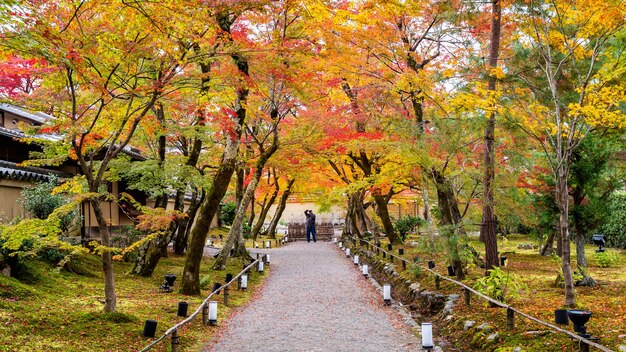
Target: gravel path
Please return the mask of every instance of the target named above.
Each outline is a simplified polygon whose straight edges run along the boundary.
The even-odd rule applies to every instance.
[[[283,247],[271,250],[271,274],[255,299],[246,306],[239,309],[226,325],[225,329],[218,341],[211,344],[205,351],[383,351],[421,351],[420,341],[410,333],[393,310],[383,305],[381,296],[334,244],[326,242],[309,243],[295,242]]]

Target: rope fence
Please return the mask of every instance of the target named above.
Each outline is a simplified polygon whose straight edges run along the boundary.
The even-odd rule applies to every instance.
[[[373,244],[365,239],[360,239],[350,235],[343,235],[349,238],[354,242],[355,247],[358,247],[358,242],[366,243],[372,251],[375,247],[377,253],[382,252],[384,259],[387,255],[393,263],[394,258],[402,262],[403,268],[406,268],[406,263],[414,265],[433,274],[435,278],[436,286],[439,286],[439,281],[442,279],[462,288],[464,292],[465,303],[469,306],[470,296],[471,293],[487,301],[491,304],[506,309],[508,326],[514,328],[514,314],[517,314],[527,319],[550,328],[554,330],[565,334],[574,339],[579,341],[581,347],[580,351],[588,351],[588,347],[591,346],[601,351],[608,352],[614,352],[606,347],[587,339],[567,330],[561,328],[532,316],[504,303],[487,296],[466,285],[463,283],[442,275],[435,271],[427,267],[413,263],[380,247],[380,245]]]
[[[140,350],[142,352],[148,351],[157,344],[171,335],[171,352],[177,352],[179,340],[178,330],[185,325],[189,323],[201,313],[203,314],[203,320],[207,319],[206,318],[209,300],[218,294],[220,290],[224,290],[225,298],[225,303],[228,292],[228,287],[233,283],[238,281],[240,277],[260,262],[266,261],[266,254],[261,257],[257,255],[257,259],[247,266],[229,281],[222,286],[215,288],[200,305],[190,316],[171,327],[162,335]],[[207,323],[204,320],[203,323]]]

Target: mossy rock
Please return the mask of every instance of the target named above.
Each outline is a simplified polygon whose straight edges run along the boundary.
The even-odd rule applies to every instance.
[[[482,332],[476,332],[473,336],[470,342],[470,345],[474,347],[480,347],[484,344],[486,337],[486,335]]]

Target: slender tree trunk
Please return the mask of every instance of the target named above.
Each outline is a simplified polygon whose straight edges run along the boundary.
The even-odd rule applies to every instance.
[[[261,231],[270,208],[274,203],[278,195],[279,191],[278,181],[276,179],[276,184],[274,190],[270,196],[266,198],[260,212],[259,217],[257,221],[253,227],[251,231],[251,236],[255,241]]]
[[[238,207],[236,215],[228,235],[228,239],[220,252],[218,257],[214,265],[214,269],[224,271],[228,257],[231,253],[231,249],[235,248],[234,256],[248,256],[244,243],[242,236],[242,228],[248,206],[252,200],[258,184],[262,176],[263,169],[269,159],[275,152],[278,148],[278,139],[277,132],[274,132],[274,138],[271,146],[266,150],[261,153],[255,165],[255,170],[252,179],[247,186],[241,202]]]
[[[494,202],[493,185],[495,177],[494,147],[495,125],[495,112],[491,111],[484,132],[484,163],[483,192],[483,214],[480,235],[480,240],[485,243],[486,260],[485,273],[487,276],[487,270],[499,265],[496,231],[496,223],[494,213]],[[491,36],[490,41],[489,68],[494,69],[498,67],[498,62],[501,30],[501,5],[500,0],[492,0]],[[489,72],[488,85],[488,90],[495,92],[497,87],[497,77],[493,74]]]
[[[116,312],[116,299],[114,275],[114,270],[112,260],[111,252],[107,249],[103,249],[101,254],[103,274],[104,274],[105,296],[104,312]],[[109,248],[111,245],[109,229],[105,218],[100,206],[100,201],[96,199],[92,199],[90,203],[93,209],[98,225],[101,238],[101,243],[105,248]]]
[[[585,232],[580,213],[574,210],[572,213],[575,234],[576,256],[577,266],[583,277],[583,281],[575,283],[578,286],[583,286],[596,287],[596,281],[588,274],[586,258],[584,250],[585,240]],[[582,207],[582,203],[585,197],[581,194],[580,189],[576,188],[573,193],[574,202],[574,206],[578,208]]]
[[[564,305],[568,307],[574,307],[576,302],[575,297],[574,285],[571,266],[571,257],[568,216],[569,214],[569,197],[567,183],[568,173],[565,165],[561,164],[557,170],[557,187],[556,192],[557,204],[559,208],[559,224],[558,231],[560,235],[561,249],[561,259],[565,288],[565,301]]]
[[[555,231],[551,231],[548,236],[544,244],[540,250],[540,255],[545,256],[551,256],[554,251],[554,242],[556,235]]]
[[[289,179],[285,190],[281,196],[279,203],[276,210],[269,227],[266,230],[263,235],[268,236],[271,238],[275,238],[276,234],[276,229],[282,215],[286,207],[286,204],[291,192],[292,187],[295,182],[295,179]]]
[[[177,229],[177,233],[174,239],[174,253],[177,255],[184,255],[185,251],[187,247],[188,236],[193,223],[197,214],[197,212],[204,198],[204,191],[198,200],[198,192],[194,191],[192,195],[192,199],[186,213],[188,215],[182,219]]]

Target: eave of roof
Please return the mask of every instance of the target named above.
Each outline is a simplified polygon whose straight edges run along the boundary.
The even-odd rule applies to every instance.
[[[4,103],[0,103],[0,110],[6,111],[18,116],[40,124],[44,124],[50,117],[49,115],[39,112],[35,114],[31,113],[16,106],[10,104]]]
[[[25,181],[48,181],[52,175],[61,178],[67,178],[72,175],[59,171],[35,167],[21,166],[15,163],[6,161],[0,160],[0,179],[5,179]]]

